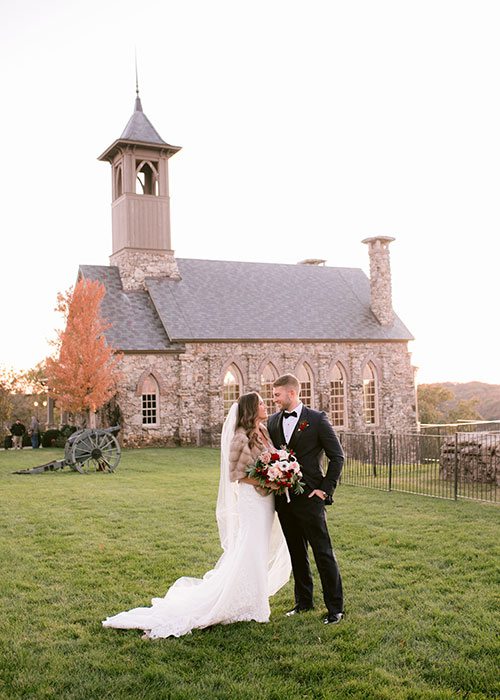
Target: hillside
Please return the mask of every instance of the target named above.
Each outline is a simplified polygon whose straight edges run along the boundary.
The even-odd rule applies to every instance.
[[[454,393],[457,401],[463,400],[478,399],[477,409],[484,420],[496,420],[500,419],[500,385],[477,382],[459,383],[447,382],[431,384],[430,386],[440,386],[445,388]]]

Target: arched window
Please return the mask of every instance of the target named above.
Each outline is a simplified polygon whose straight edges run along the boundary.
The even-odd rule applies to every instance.
[[[275,412],[276,408],[273,399],[273,384],[278,375],[276,368],[269,362],[265,367],[261,374],[260,383],[260,393],[266,405],[268,413],[271,414]]]
[[[117,166],[115,173],[115,199],[119,198],[122,195],[123,191],[122,168],[121,164]]]
[[[347,425],[346,396],[346,382],[344,369],[340,363],[336,363],[330,373],[330,418],[334,427],[346,429]]]
[[[376,369],[370,361],[364,368],[363,377],[363,394],[364,416],[365,425],[369,426],[378,424],[378,393]]]
[[[243,383],[240,372],[233,362],[228,368],[225,374],[223,382],[223,393],[224,415],[225,417],[227,415],[232,404],[240,398]]]
[[[142,424],[146,426],[156,426],[159,422],[159,388],[156,379],[150,374],[143,382],[141,391],[142,403]]]
[[[311,369],[307,363],[301,364],[296,371],[296,375],[300,383],[300,398],[304,405],[313,408],[313,377]]]
[[[138,162],[136,164],[136,194],[152,195],[157,196],[158,194],[158,163],[146,162],[147,161]]]

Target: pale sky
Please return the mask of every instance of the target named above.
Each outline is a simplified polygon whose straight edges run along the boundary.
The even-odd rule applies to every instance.
[[[47,343],[59,321],[53,310],[57,294],[74,283],[79,264],[108,264],[111,251],[111,168],[96,157],[120,135],[133,110],[135,91],[134,47],[138,54],[140,92],[144,111],[164,140],[183,149],[170,160],[172,244],[178,257],[293,263],[311,257],[327,259],[327,265],[368,269],[367,247],[360,240],[373,235],[394,236],[391,251],[394,308],[416,338],[411,348],[419,382],[475,380],[500,384],[498,301],[500,262],[500,2],[496,0],[306,0],[86,0],[27,0],[17,3],[0,0],[0,54],[2,69],[0,216],[2,235],[0,289],[3,305],[0,365],[26,369],[44,358],[50,350]],[[256,289],[256,296],[272,293],[272,279],[267,290]]]

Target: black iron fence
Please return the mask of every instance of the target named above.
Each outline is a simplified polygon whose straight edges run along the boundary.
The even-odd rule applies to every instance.
[[[457,432],[450,434],[431,434],[426,432],[412,434],[338,433],[346,456],[341,482],[345,484],[418,494],[450,499],[464,498],[498,503],[500,488],[500,431]]]

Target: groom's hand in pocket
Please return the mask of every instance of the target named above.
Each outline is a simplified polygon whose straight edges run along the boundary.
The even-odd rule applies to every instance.
[[[324,491],[319,489],[315,489],[309,494],[308,498],[313,498],[311,497],[315,496],[319,497],[321,500],[325,501],[327,495]]]

